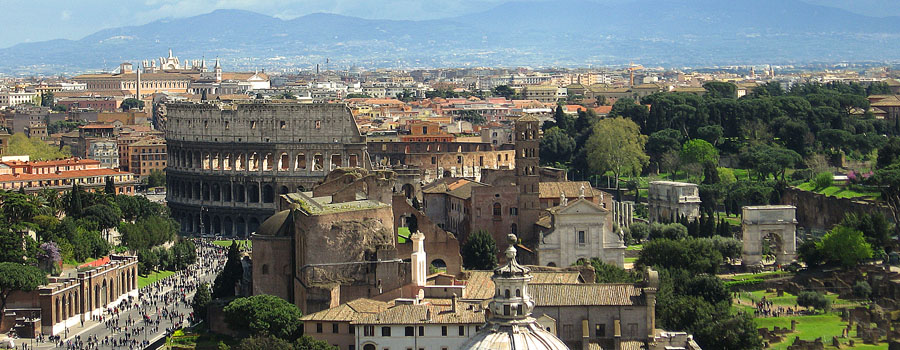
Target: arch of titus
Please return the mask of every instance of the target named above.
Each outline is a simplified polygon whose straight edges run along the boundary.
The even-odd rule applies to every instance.
[[[766,238],[771,237],[775,243],[776,265],[788,265],[796,258],[796,207],[788,205],[771,205],[769,206],[746,206],[742,208],[742,224],[743,240],[742,265],[746,267],[757,267],[762,265],[763,246],[766,242]]]

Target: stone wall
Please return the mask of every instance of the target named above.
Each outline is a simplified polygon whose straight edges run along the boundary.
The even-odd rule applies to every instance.
[[[888,208],[873,202],[833,197],[808,191],[804,191],[794,188],[786,188],[782,196],[781,204],[793,205],[797,208],[796,217],[799,227],[810,229],[827,230],[840,223],[847,213],[869,213],[880,211],[890,220],[891,216]]]

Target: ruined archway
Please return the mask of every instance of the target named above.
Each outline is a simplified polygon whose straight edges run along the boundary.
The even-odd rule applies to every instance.
[[[796,257],[796,221],[795,217],[796,207],[784,205],[773,205],[771,206],[751,206],[743,207],[742,224],[743,241],[742,264],[745,268],[760,269],[767,263],[773,263],[779,266],[789,265]],[[767,253],[775,259],[765,260]]]

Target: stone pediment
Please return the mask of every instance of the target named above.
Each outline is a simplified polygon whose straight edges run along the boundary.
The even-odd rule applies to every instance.
[[[600,214],[605,213],[609,210],[604,209],[599,205],[585,199],[578,199],[569,203],[565,206],[558,206],[554,212],[554,213],[558,215],[579,214]]]

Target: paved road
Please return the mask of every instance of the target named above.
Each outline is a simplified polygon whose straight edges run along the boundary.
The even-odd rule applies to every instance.
[[[28,348],[45,349],[90,350],[118,350],[141,349],[166,335],[169,331],[188,325],[191,309],[190,304],[197,285],[203,282],[212,283],[215,276],[224,265],[225,259],[225,250],[206,241],[197,245],[198,258],[196,263],[174,275],[141,289],[139,298],[134,298],[104,312],[102,320],[86,322],[84,326],[69,330],[69,334],[61,334],[62,341],[25,342]],[[17,347],[22,350],[23,345]]]

